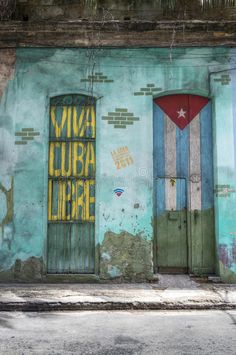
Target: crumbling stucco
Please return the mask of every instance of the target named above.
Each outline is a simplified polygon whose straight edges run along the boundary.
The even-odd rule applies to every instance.
[[[101,244],[100,251],[100,275],[101,279],[110,279],[115,278],[120,280],[135,281],[143,281],[152,279],[153,274],[152,255],[152,242],[144,239],[140,234],[135,235],[125,232],[118,234],[111,232],[106,232],[103,243]]]
[[[16,56],[16,54],[15,49],[1,49],[0,54],[0,99],[3,94],[5,88],[8,82],[13,76],[15,68]]]
[[[233,272],[222,263],[220,260],[219,265],[220,276],[222,281],[228,283],[236,283],[236,276],[234,272]]]
[[[40,280],[42,279],[43,271],[43,261],[42,257],[40,258],[35,257],[31,257],[26,260],[22,261],[23,260],[18,259],[15,261],[15,265],[13,266],[12,270],[14,274],[14,279],[17,280],[29,281],[32,280]]]
[[[35,257],[33,256],[25,260],[17,259],[16,258],[15,262],[12,267],[7,270],[0,270],[0,282],[9,282],[9,281],[13,282],[17,281],[24,282],[31,282],[42,281],[44,269],[43,262],[43,258],[41,257]]]

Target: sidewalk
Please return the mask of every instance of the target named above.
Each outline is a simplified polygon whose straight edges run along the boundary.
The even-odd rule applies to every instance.
[[[129,284],[116,284],[112,283],[108,284],[0,284],[0,311],[41,311],[86,310],[178,310],[183,309],[236,309],[236,285],[232,285],[208,283],[204,283],[190,279],[188,275],[159,275],[159,281],[151,283]]]

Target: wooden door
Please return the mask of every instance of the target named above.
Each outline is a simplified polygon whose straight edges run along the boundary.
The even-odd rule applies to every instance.
[[[215,273],[215,244],[213,186],[213,163],[211,103],[207,98],[196,95],[179,94],[160,97],[154,100],[154,134],[153,138],[154,144],[154,178],[165,177],[176,180],[171,189],[165,188],[170,185],[166,179],[157,180],[154,200],[156,204],[154,212],[156,247],[155,251],[157,268],[162,266],[166,256],[170,254],[174,259],[174,252],[168,243],[164,245],[164,241],[170,233],[170,229],[179,223],[182,231],[183,225],[179,218],[186,220],[185,214],[187,206],[187,215],[188,267],[189,271],[197,275]],[[180,213],[178,206],[180,202],[181,210],[181,217],[175,217],[175,208],[173,208],[174,213],[168,214],[171,209],[167,208],[169,196],[176,205],[178,213]],[[186,265],[186,251],[184,247],[182,266]],[[176,244],[175,249],[177,259],[181,253]],[[184,189],[185,201],[181,200]],[[169,255],[166,262],[170,266]]]
[[[49,142],[48,208],[48,220],[47,267],[48,273],[94,273],[94,264],[95,242],[94,238],[95,214],[95,104],[92,98],[78,95],[68,95],[53,98],[50,103]]]

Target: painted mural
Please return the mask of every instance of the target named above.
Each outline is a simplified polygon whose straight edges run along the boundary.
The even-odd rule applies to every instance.
[[[188,154],[193,156],[189,183],[190,189],[195,190],[195,197],[190,206],[192,226],[198,226],[199,212],[214,210],[216,259],[215,271],[219,273],[224,281],[236,282],[235,242],[236,214],[236,129],[236,92],[235,49],[226,48],[171,48],[171,54],[169,48],[121,49],[104,49],[95,53],[94,49],[23,48],[0,55],[0,162],[0,215],[1,221],[0,280],[40,280],[47,276],[48,221],[64,220],[69,222],[71,216],[84,221],[94,229],[83,231],[86,237],[84,249],[73,239],[74,256],[81,254],[81,264],[73,263],[67,267],[71,273],[82,272],[98,274],[101,279],[110,279],[139,281],[153,278],[153,246],[155,242],[153,192],[155,188],[153,167],[153,118],[159,109],[160,117],[167,121],[162,109],[152,102],[158,97],[173,94],[197,95],[210,99],[195,118],[182,128],[169,119],[168,124],[172,144],[165,148],[171,158],[182,159],[181,168],[185,169],[186,144],[190,148]],[[209,161],[204,162],[204,150],[210,149],[210,140],[203,132],[210,124],[210,115],[212,126],[213,179],[199,181],[199,176],[207,172]],[[96,106],[96,153],[93,141],[74,141],[74,135],[81,138],[88,133],[94,135],[93,112]],[[51,181],[74,175],[78,181],[83,177],[90,177],[89,187],[84,182],[64,184],[63,179],[59,179],[53,191]],[[92,97],[95,101],[78,109],[73,101],[76,96]],[[175,182],[169,182],[177,194],[184,181],[177,181],[179,165],[175,166]],[[183,121],[187,112],[185,106],[176,108],[177,119]],[[66,235],[61,228],[52,224],[52,235]],[[166,143],[160,140],[158,154],[159,164],[163,164],[161,150]],[[90,259],[86,259],[85,251],[94,246]],[[79,235],[76,225],[70,232],[73,238]],[[128,147],[125,158],[119,154],[122,147]],[[114,190],[118,188],[125,190],[119,198]],[[194,144],[190,146],[191,132],[194,132]],[[94,53],[92,59],[88,61],[88,50]],[[96,182],[93,174],[96,155]],[[73,207],[68,201],[72,191]],[[54,196],[62,196],[54,200],[49,196],[55,192]],[[65,102],[56,102],[64,96]],[[165,167],[171,162],[166,159]],[[214,200],[210,196],[214,192]]]

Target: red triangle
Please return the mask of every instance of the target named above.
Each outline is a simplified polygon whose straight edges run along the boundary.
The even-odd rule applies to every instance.
[[[154,101],[168,116],[181,130],[185,128],[198,114],[207,103],[208,103],[209,99],[201,96],[196,95],[182,94],[178,94],[174,95],[170,95],[156,98]]]

